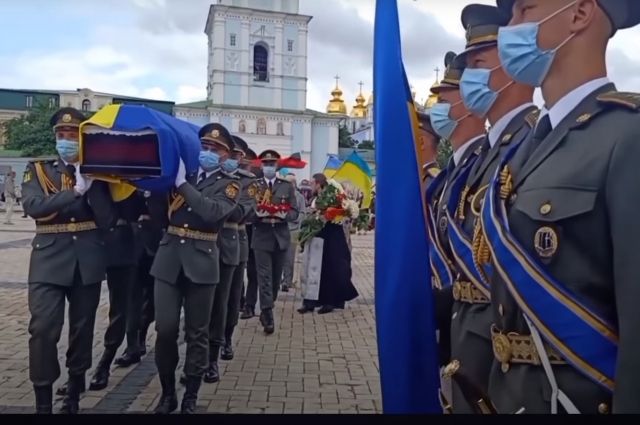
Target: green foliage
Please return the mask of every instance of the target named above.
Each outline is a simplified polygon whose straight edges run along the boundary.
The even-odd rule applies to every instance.
[[[364,140],[358,145],[358,149],[371,149],[371,150],[375,149],[375,146],[373,141],[369,140]]]
[[[437,161],[441,169],[446,168],[449,160],[453,153],[452,146],[448,140],[442,139],[438,145],[438,152]]]
[[[44,104],[37,104],[27,115],[13,119],[4,123],[3,125],[7,139],[6,149],[21,151],[23,156],[38,156],[55,154],[55,136],[49,122],[51,117],[57,109],[48,106]]]
[[[339,128],[339,147],[346,148],[350,148],[354,147],[354,142],[351,138],[351,134],[348,129],[345,125],[341,125]]]

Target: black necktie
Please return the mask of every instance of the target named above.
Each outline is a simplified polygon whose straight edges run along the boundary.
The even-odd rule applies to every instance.
[[[199,175],[197,184],[199,184],[206,179],[206,172],[202,171]]]
[[[536,126],[534,131],[534,135],[529,147],[531,154],[535,150],[548,135],[553,129],[551,124],[549,112],[545,115],[539,120]]]
[[[271,186],[273,186],[272,181],[269,181],[268,183],[270,192],[272,192],[273,187]]]

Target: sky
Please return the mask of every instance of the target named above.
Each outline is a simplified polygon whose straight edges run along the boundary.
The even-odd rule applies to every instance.
[[[207,40],[204,29],[211,0],[1,0],[0,12],[0,88],[54,89],[73,90],[86,87],[96,91],[174,101],[180,103],[206,99]],[[367,98],[372,89],[372,76],[374,0],[300,0],[300,13],[313,16],[309,29],[308,85],[307,108],[324,111],[335,83],[334,76],[339,75],[345,101],[350,108],[355,102],[360,80],[364,83],[363,92]],[[425,100],[435,79],[435,67],[442,69],[444,55],[448,50],[461,51],[464,47],[464,32],[459,18],[462,7],[474,1],[456,0],[398,0],[405,66],[418,100]],[[640,27],[619,32],[611,43],[608,55],[609,75],[621,91],[640,91],[640,59],[634,52],[640,40]],[[493,0],[476,0],[477,3],[495,4]]]

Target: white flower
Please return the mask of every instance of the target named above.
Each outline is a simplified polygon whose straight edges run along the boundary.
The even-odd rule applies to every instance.
[[[360,212],[358,204],[354,201],[349,199],[345,199],[342,204],[342,208],[346,211],[347,211],[348,217],[354,219],[358,217]]]
[[[329,179],[328,182],[328,184],[338,189],[339,193],[344,193],[344,189],[343,189],[342,185],[335,180],[333,179]]]

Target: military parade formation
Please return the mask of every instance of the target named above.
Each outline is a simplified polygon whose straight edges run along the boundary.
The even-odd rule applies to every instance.
[[[273,308],[282,274],[283,260],[290,241],[288,222],[297,219],[294,185],[276,175],[279,153],[268,149],[257,156],[242,139],[231,135],[224,126],[216,123],[206,125],[199,130],[198,172],[189,173],[181,159],[170,193],[136,190],[124,197],[114,196],[113,186],[80,172],[80,124],[87,118],[74,108],[62,108],[50,119],[56,138],[57,160],[30,162],[23,177],[24,211],[37,222],[30,263],[28,301],[31,318],[29,325],[29,373],[34,387],[37,413],[52,413],[52,386],[61,374],[57,348],[64,322],[65,298],[68,302],[69,344],[67,356],[68,381],[57,392],[64,397],[60,412],[71,414],[78,413],[80,394],[86,391],[86,373],[91,367],[95,320],[101,292],[101,282],[106,279],[109,293],[109,324],[104,336],[104,350],[90,381],[89,391],[107,388],[112,363],[125,367],[138,363],[147,350],[147,330],[154,320],[157,333],[155,359],[163,393],[154,412],[167,414],[177,409],[175,374],[179,359],[178,349],[181,314],[183,310],[186,354],[181,382],[187,387],[181,404],[181,413],[194,413],[200,384],[220,381],[218,359],[233,359],[232,338],[241,307],[241,299],[245,298],[245,318],[252,317],[258,293],[261,307],[260,320],[266,334],[272,334],[275,328]],[[286,212],[267,214],[257,210],[255,205],[271,197],[287,207]],[[250,250],[255,257],[253,276],[257,277],[244,296],[244,277]],[[126,348],[121,358],[114,357],[126,338]]]
[[[640,158],[640,94],[620,92],[607,77],[606,56],[609,41],[618,31],[640,23],[640,2],[633,0],[497,0],[497,6],[470,4],[460,13],[467,38],[464,52],[446,54],[444,79],[433,89],[440,98],[427,115],[420,115],[419,152],[446,138],[455,153],[441,172],[423,157],[423,178],[427,187],[429,250],[443,378],[451,378],[452,394],[441,391],[441,403],[449,413],[638,413],[640,408],[640,317],[635,310],[640,296],[636,215],[640,194],[634,169]],[[541,89],[544,105],[540,111],[532,102],[535,88]]]

